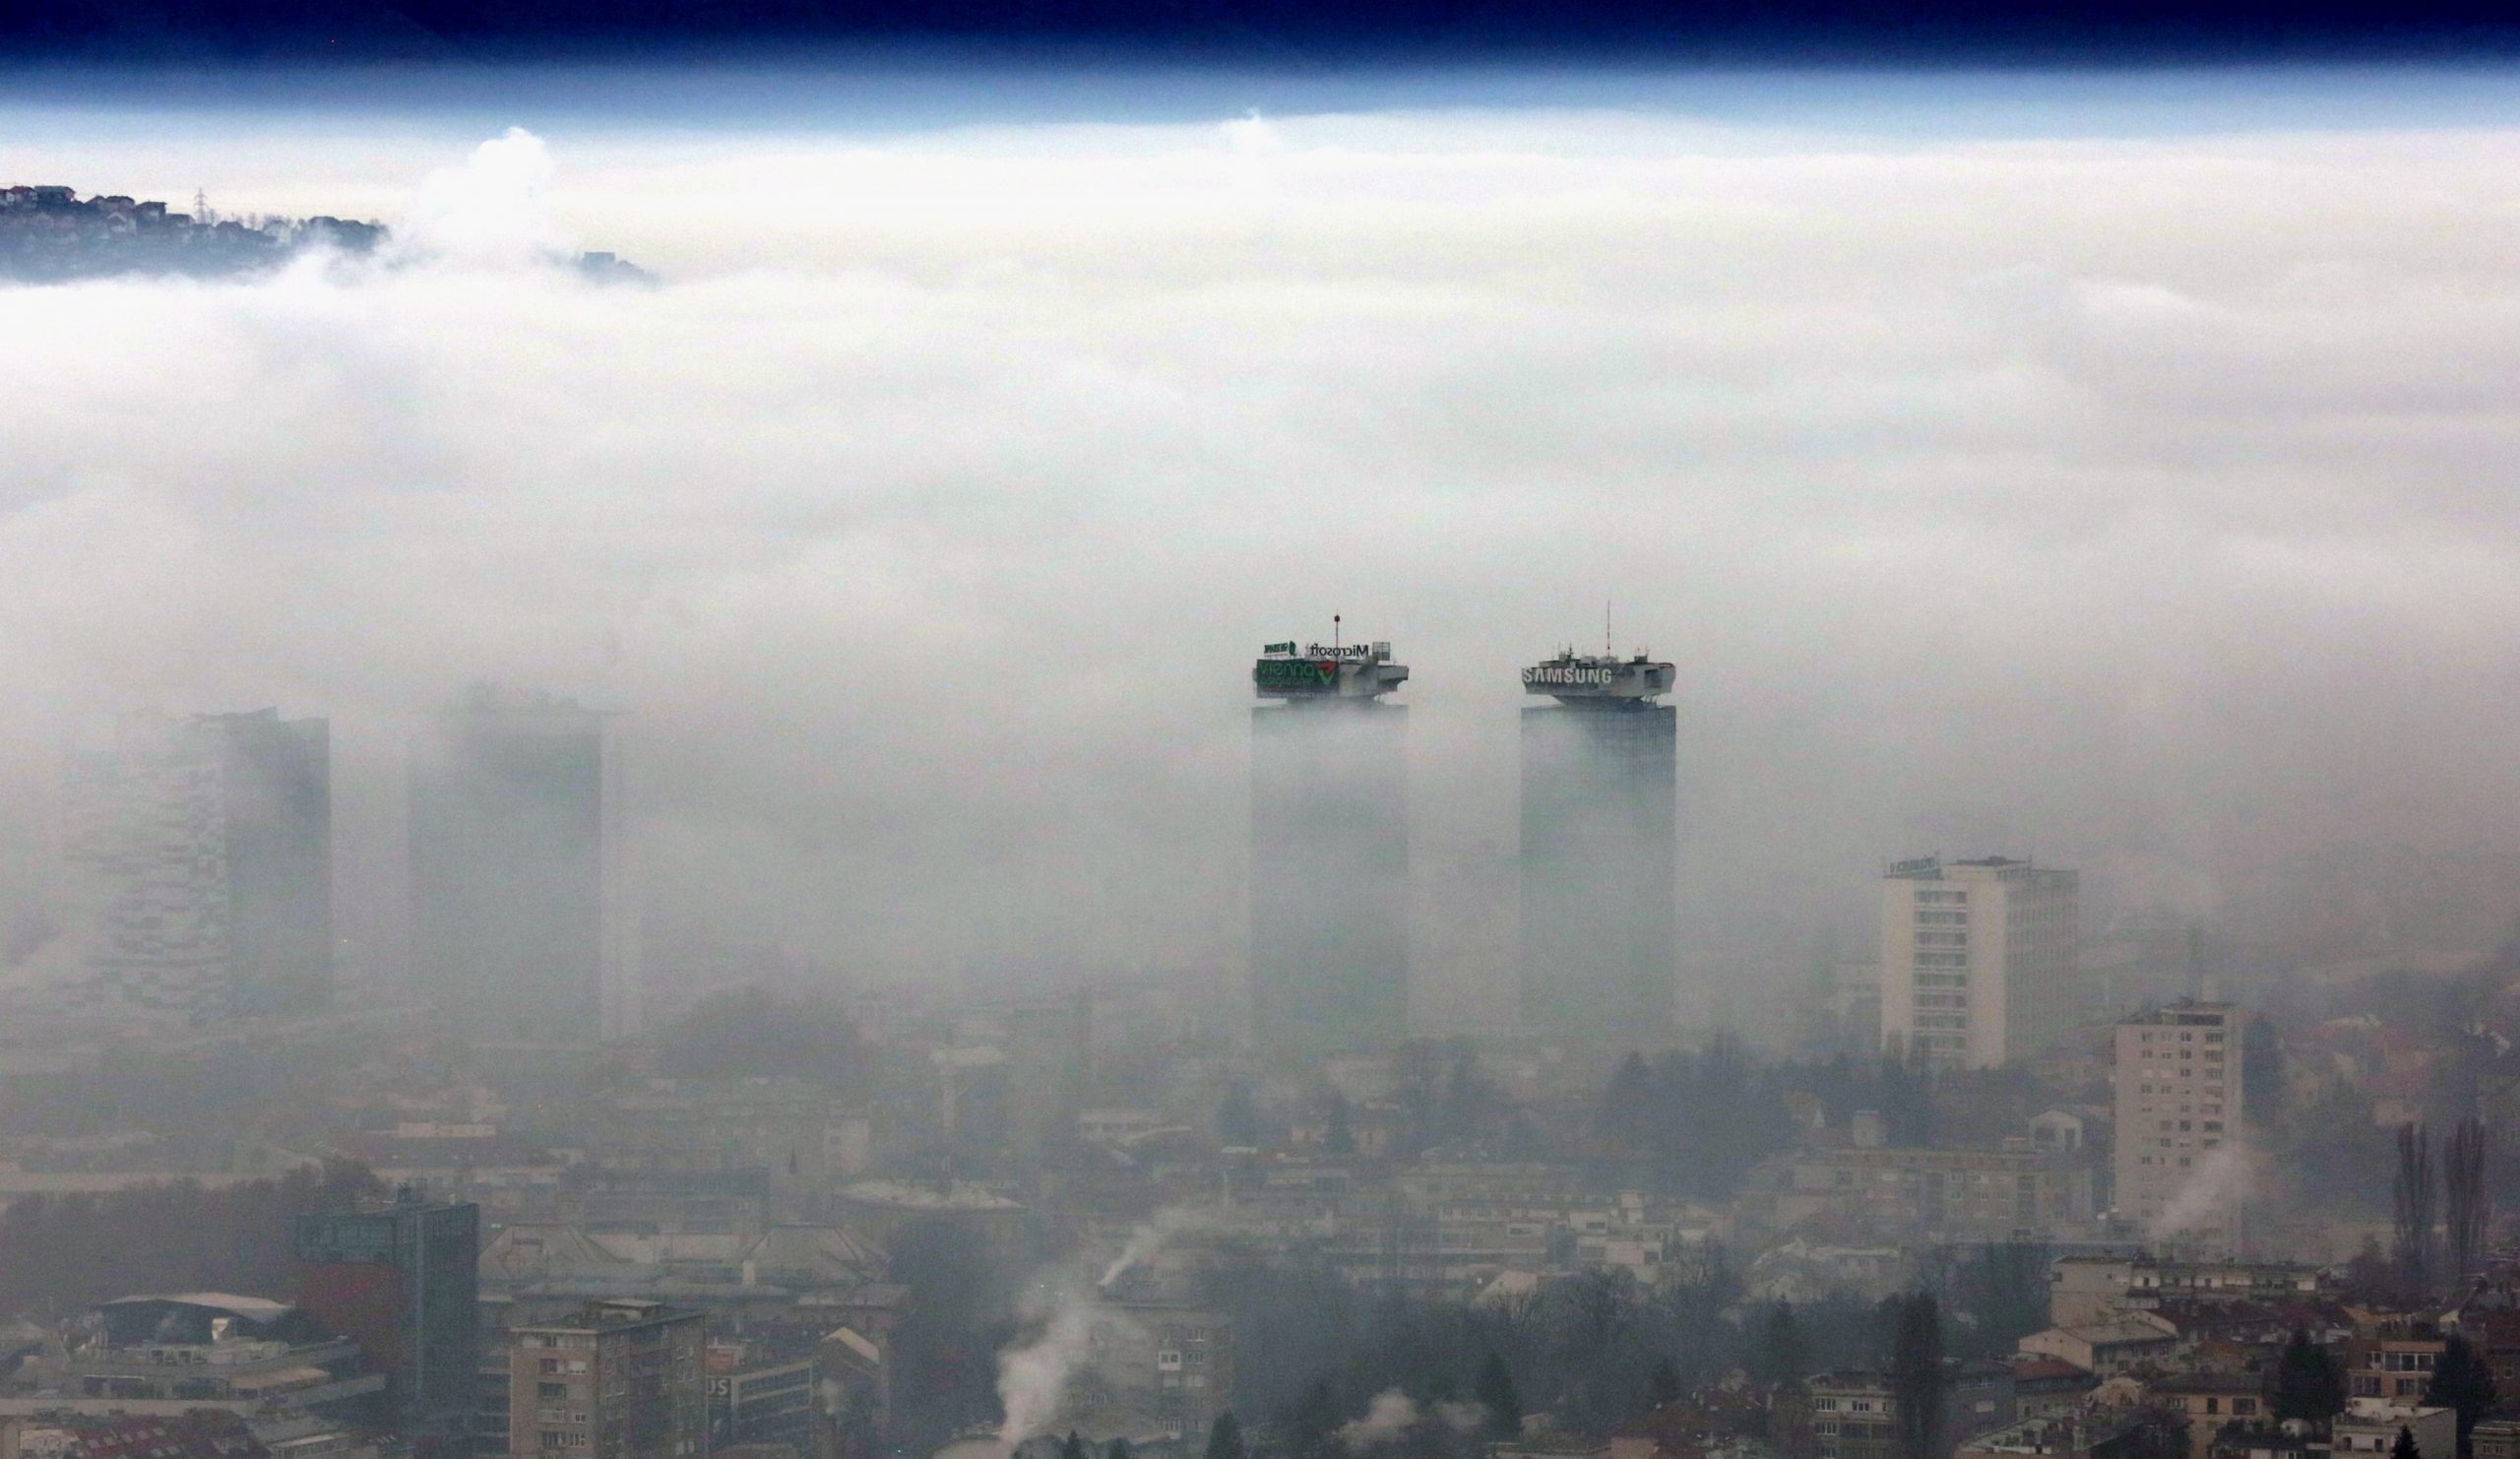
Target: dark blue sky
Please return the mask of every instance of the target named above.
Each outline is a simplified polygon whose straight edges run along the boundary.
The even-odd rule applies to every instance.
[[[1090,69],[1119,59],[1291,67],[1465,62],[1984,65],[2187,62],[2436,60],[2513,54],[2520,40],[2511,6],[2487,0],[50,0],[0,5],[0,47],[16,57],[223,65],[255,59],[628,59],[752,63],[796,46],[937,44],[999,59],[1049,54]]]

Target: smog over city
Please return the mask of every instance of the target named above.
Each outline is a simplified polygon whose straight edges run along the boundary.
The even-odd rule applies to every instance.
[[[0,30],[0,1459],[2520,1459],[2520,26],[2484,8],[1974,4],[1934,18],[1877,0],[1690,7],[1379,0],[1361,6],[734,0],[700,7],[79,0]]]

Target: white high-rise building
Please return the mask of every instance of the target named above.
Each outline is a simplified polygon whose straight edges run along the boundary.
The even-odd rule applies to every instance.
[[[118,719],[110,742],[73,751],[65,776],[63,852],[70,875],[73,923],[84,942],[86,983],[73,995],[99,1008],[192,1018],[309,1011],[329,996],[332,972],[329,729],[322,719],[284,721],[273,710],[173,719],[139,713]]]
[[[2228,1256],[2239,1246],[2245,1177],[2242,1044],[2246,1016],[2229,1003],[2182,1001],[2129,1017],[2115,1029],[2113,1183],[2115,1210],[2151,1237]]]
[[[2078,1003],[2078,873],[2003,856],[1948,861],[1932,856],[1895,863],[1884,873],[1880,967],[1883,1047],[1946,1066],[1990,1067],[2042,1053],[2071,1034]]]

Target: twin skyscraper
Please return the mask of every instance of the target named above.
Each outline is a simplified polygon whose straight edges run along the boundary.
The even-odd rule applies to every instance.
[[[1392,1044],[1408,1037],[1410,895],[1405,707],[1387,698],[1411,676],[1385,643],[1321,645],[1270,644],[1255,663],[1253,730],[1252,990],[1255,1037],[1264,1047],[1333,1049]],[[1522,670],[1524,692],[1552,702],[1525,707],[1522,717],[1519,974],[1521,1021],[1534,1032],[1651,1042],[1672,1022],[1676,909],[1675,709],[1655,702],[1674,686],[1673,665],[1637,658],[1579,656],[1570,650]]]

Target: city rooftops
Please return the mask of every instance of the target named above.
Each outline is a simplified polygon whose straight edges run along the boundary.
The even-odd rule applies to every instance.
[[[2225,1022],[2236,1011],[2236,1005],[2226,1002],[2181,999],[2176,1002],[2144,1009],[2120,1020],[2121,1025],[2142,1026],[2214,1025]]]
[[[1999,880],[2036,876],[2043,877],[2072,876],[2070,871],[2037,865],[2032,858],[1994,856],[1946,859],[1937,854],[1888,862],[1882,872],[1886,879],[1933,881],[1949,879],[1956,873],[1965,878],[1992,877]]]
[[[704,1315],[696,1309],[676,1307],[652,1300],[616,1298],[588,1301],[574,1317],[546,1323],[521,1325],[515,1330],[521,1333],[556,1333],[611,1330],[664,1324],[696,1318]]]

